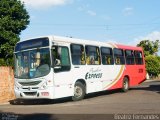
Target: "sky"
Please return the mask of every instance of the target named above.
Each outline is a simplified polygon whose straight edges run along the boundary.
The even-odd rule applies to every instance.
[[[53,35],[83,39],[93,40],[107,42],[112,42],[129,45],[136,45],[142,40],[148,39],[154,41],[158,39],[160,40],[160,0],[21,0],[24,4],[30,16],[30,23],[26,30],[22,31],[20,36],[22,40],[42,36]]]

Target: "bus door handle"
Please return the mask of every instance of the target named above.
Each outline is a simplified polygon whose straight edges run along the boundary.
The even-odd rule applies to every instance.
[[[81,68],[79,66],[75,66],[74,68]]]

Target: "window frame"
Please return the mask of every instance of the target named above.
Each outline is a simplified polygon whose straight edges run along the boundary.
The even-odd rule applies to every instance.
[[[71,70],[71,66],[70,53],[69,48],[66,46],[53,45],[51,50],[52,58],[52,66],[54,70],[55,73],[61,72],[70,71]],[[68,52],[68,54],[67,57],[68,55],[69,64],[67,69],[63,69],[64,66],[63,65],[57,66],[55,66],[55,59],[53,53],[53,47],[57,47],[57,50],[60,46],[62,48],[66,48]]]
[[[138,65],[144,65],[144,61],[143,52],[139,50],[135,50],[134,52],[135,60],[135,64]],[[141,53],[141,57],[137,57],[136,52],[137,52]],[[140,62],[142,63],[139,63],[139,58],[141,61]],[[137,61],[138,58],[138,63]]]
[[[72,43],[71,45],[70,43],[70,47],[71,59],[73,65],[82,65],[86,65],[86,57],[85,46],[81,44],[76,44]],[[75,45],[80,45],[78,46],[83,47],[84,52],[83,50],[84,54],[83,56],[83,53],[79,55],[79,54],[76,56],[81,56],[80,63],[81,64],[74,64],[73,59],[73,54],[74,56],[76,55],[72,53],[72,48],[73,50],[72,46]],[[82,60],[82,55],[84,58],[84,60]],[[83,63],[84,61],[84,64]]]
[[[127,49],[123,52],[125,52],[125,57],[126,65],[135,65],[135,59],[134,50],[128,49]],[[132,56],[127,56],[127,51],[131,51]],[[127,59],[131,59],[132,62],[129,64]]]
[[[114,48],[113,51],[114,57],[114,61],[115,65],[125,65],[126,64],[124,52],[124,49],[118,48]],[[122,51],[122,55],[118,54],[115,54],[115,50],[121,50]]]
[[[113,53],[113,49],[110,47],[102,47],[100,48],[101,54],[101,60],[103,65],[108,65],[114,65],[114,60]],[[109,49],[110,53],[111,54],[103,54],[103,50],[101,49]],[[108,59],[107,61],[104,61],[104,57],[106,57],[106,60],[109,56],[110,58],[110,64],[109,63]],[[107,63],[108,63],[109,64],[107,64]]]
[[[85,45],[85,49],[86,59],[86,64],[89,65],[101,65],[101,55],[99,46],[87,45]],[[89,62],[92,62],[90,61],[91,55],[90,53],[87,53],[91,51],[88,51],[89,46],[90,47],[95,47],[96,51],[98,49],[99,56],[98,54],[95,55],[97,56],[93,55],[92,56],[93,60],[94,59],[93,63],[94,62],[93,64]],[[96,56],[98,60],[95,59]],[[94,63],[97,62],[98,64]],[[97,53],[97,51],[95,52]],[[94,58],[93,59],[93,57],[94,57]],[[98,63],[98,62],[99,62],[100,63]]]

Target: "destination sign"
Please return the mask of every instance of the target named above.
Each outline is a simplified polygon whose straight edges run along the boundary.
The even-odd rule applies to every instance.
[[[40,38],[36,39],[32,39],[27,41],[25,41],[18,43],[17,44],[15,47],[15,52],[18,51],[29,49],[43,47],[49,46],[49,39],[47,38]]]

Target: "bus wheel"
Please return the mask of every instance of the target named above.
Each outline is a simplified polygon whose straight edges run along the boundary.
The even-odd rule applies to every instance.
[[[74,88],[74,96],[72,96],[72,99],[73,101],[77,101],[83,99],[85,95],[85,85],[84,85],[80,82],[76,82]]]
[[[129,81],[127,77],[124,77],[123,82],[122,90],[123,92],[127,92],[129,89]]]

